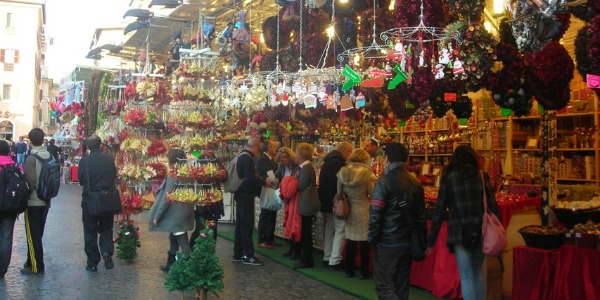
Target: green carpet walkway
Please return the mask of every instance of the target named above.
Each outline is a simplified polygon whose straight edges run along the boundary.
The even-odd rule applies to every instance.
[[[362,299],[371,299],[376,300],[375,285],[374,279],[362,280],[357,277],[347,279],[342,271],[331,271],[327,268],[321,265],[323,255],[321,251],[315,251],[314,262],[315,260],[315,268],[301,269],[295,270],[298,272],[316,280],[322,282],[335,288]],[[269,259],[290,268],[298,261],[293,261],[288,258],[282,257],[282,254],[289,249],[287,241],[283,239],[277,239],[278,246],[271,249],[263,249],[255,245],[255,252]],[[416,287],[410,287],[410,299],[425,300],[442,299],[433,296],[430,292]],[[233,242],[233,231],[219,231],[218,235],[225,239]],[[253,240],[257,241],[256,231],[255,230]]]

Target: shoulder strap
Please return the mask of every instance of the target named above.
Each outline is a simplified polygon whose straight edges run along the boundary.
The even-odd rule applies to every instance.
[[[41,158],[38,154],[29,154],[41,162],[44,163],[50,162],[52,160],[52,156],[49,157],[51,158],[45,159]]]
[[[483,171],[480,171],[481,180],[482,180],[483,193],[484,211],[486,213],[490,211],[488,211],[487,196],[487,192],[486,192],[484,176]]]
[[[86,161],[85,169],[86,173],[86,184],[88,189],[88,193],[91,192],[90,183],[90,179],[88,167],[89,167],[89,163]],[[166,178],[165,179],[166,181]]]

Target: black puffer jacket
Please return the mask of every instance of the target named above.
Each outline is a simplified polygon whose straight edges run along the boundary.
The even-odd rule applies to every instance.
[[[321,202],[321,207],[320,211],[324,213],[333,213],[333,199],[337,191],[337,174],[345,164],[345,159],[339,151],[333,150],[325,156],[323,165],[320,171],[319,178],[318,194]]]
[[[371,202],[368,240],[375,245],[379,244],[385,247],[397,247],[410,243],[409,229],[403,217],[398,203],[404,199],[406,199],[412,220],[416,223],[415,227],[421,231],[421,236],[426,237],[425,209],[424,198],[424,190],[419,180],[407,172],[404,163],[395,163],[390,166],[386,175],[379,179],[376,183]]]

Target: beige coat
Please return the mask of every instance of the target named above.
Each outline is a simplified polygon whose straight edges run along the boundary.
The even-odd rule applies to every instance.
[[[350,208],[350,214],[345,222],[345,235],[346,239],[354,241],[366,241],[368,235],[369,219],[370,197],[374,189],[375,177],[370,167],[365,164],[352,162],[348,162],[337,174],[338,179],[337,190],[340,191],[343,184],[343,190],[347,195]]]

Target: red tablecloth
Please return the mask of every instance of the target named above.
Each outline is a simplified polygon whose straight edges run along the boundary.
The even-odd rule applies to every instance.
[[[516,300],[523,299],[537,299],[562,300],[566,299],[581,300],[587,299],[592,300],[600,299],[600,278],[597,273],[600,268],[600,251],[596,250],[577,248],[573,246],[565,245],[555,250],[544,250],[521,246],[513,247],[513,286],[512,299]]]
[[[514,213],[516,211],[522,210],[526,207],[531,206],[535,206],[538,210],[541,210],[541,196],[526,198],[517,196],[513,197],[509,200],[497,195],[496,198],[498,202],[498,206],[502,217],[502,222],[505,229],[507,228]]]
[[[423,262],[413,262],[412,266],[410,284],[424,289],[430,291],[435,297],[452,298],[461,298],[460,279],[457,268],[455,255],[449,251],[446,245],[447,235],[447,223],[443,222],[433,251],[429,254]],[[427,221],[427,226],[429,231],[431,225],[431,221]]]
[[[71,181],[76,182],[78,182],[78,166],[71,166],[70,169]]]

